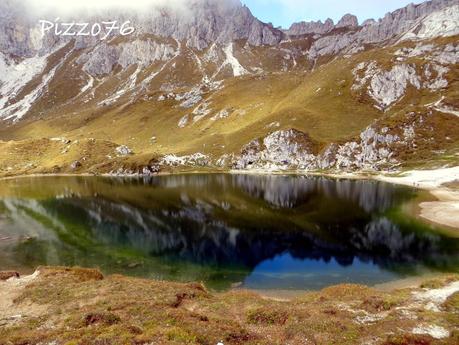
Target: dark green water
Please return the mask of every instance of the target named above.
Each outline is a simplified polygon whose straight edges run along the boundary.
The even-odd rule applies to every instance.
[[[59,177],[25,178],[0,181],[0,270],[11,269],[32,270],[39,265],[75,265],[100,268],[104,273],[117,273],[159,279],[183,281],[202,281],[213,289],[227,289],[234,285],[258,289],[314,289],[345,282],[375,284],[432,272],[459,272],[459,239],[451,237],[402,213],[399,209],[416,196],[416,191],[410,188],[372,181],[338,180],[318,177],[228,175],[208,175],[165,176],[143,179],[128,179],[85,177]]]

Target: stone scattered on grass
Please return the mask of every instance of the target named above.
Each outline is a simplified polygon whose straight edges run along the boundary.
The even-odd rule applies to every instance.
[[[436,339],[441,339],[448,338],[450,334],[450,332],[446,329],[442,327],[435,325],[421,325],[416,327],[412,330],[413,335],[414,334],[426,334]]]
[[[120,156],[127,156],[133,154],[133,152],[129,147],[125,145],[121,145],[116,148],[116,153]]]
[[[70,168],[73,170],[75,170],[81,167],[82,167],[82,166],[81,162],[77,161],[75,161],[71,163]]]
[[[160,164],[170,166],[197,166],[204,167],[210,164],[210,158],[206,155],[202,153],[198,152],[190,155],[179,156],[173,155],[166,155],[161,159]]]
[[[53,137],[55,138],[50,138],[50,140],[56,142],[60,142],[67,145],[71,143],[71,140],[67,139],[68,138],[58,137]]]

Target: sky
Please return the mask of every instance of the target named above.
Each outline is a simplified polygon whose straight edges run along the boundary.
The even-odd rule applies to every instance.
[[[388,12],[405,6],[411,2],[419,3],[424,0],[240,0],[249,7],[254,15],[259,19],[265,22],[271,22],[275,27],[280,26],[287,28],[294,22],[303,21],[320,20],[325,21],[328,17],[332,18],[336,23],[344,14],[349,13],[356,14],[360,22],[370,18],[377,19],[384,16]],[[124,6],[141,8],[146,5],[152,4],[166,4],[170,6],[180,6],[187,2],[187,0],[75,0],[71,1],[57,0],[24,0],[37,6],[37,8],[53,8],[66,9],[71,12],[74,8],[85,7],[103,9],[112,6]]]
[[[271,22],[275,26],[281,26],[287,29],[294,22],[303,21],[320,20],[324,21],[328,18],[332,19],[336,22],[345,14],[350,13],[354,14],[358,17],[360,22],[370,18],[378,19],[382,17],[387,13],[407,5],[412,2],[419,3],[424,2],[421,0],[242,0],[252,11],[257,18],[265,22]]]

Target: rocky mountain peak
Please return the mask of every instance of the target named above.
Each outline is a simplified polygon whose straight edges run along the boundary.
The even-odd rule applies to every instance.
[[[379,20],[369,19],[364,22],[361,29],[358,34],[359,38],[366,43],[381,42],[400,34],[410,29],[417,19],[418,20],[434,12],[450,6],[457,5],[457,0],[433,0],[427,1],[420,4],[410,4],[405,7],[389,13]],[[357,17],[351,14],[346,14],[335,26],[331,20],[327,20],[324,25],[322,22],[303,22],[295,23],[284,33],[294,36],[314,33],[323,35],[331,31],[335,28],[340,28],[347,27],[354,28],[358,27],[358,22]]]
[[[160,7],[153,7],[146,9],[141,13],[137,11],[120,12],[114,9],[110,11],[110,18],[122,20],[129,20],[135,25],[137,35],[150,34],[162,37],[174,39],[178,41],[185,42],[188,47],[202,50],[214,43],[226,44],[238,40],[246,40],[252,46],[269,45],[274,45],[280,42],[283,36],[282,32],[276,29],[270,24],[265,24],[253,16],[249,8],[244,5],[238,0],[194,0],[184,3],[178,7],[172,4]],[[0,51],[19,56],[33,56],[41,46],[41,42],[37,42],[38,19],[26,5],[17,0],[0,1],[0,27],[4,29],[0,33]],[[98,14],[91,15],[80,12],[77,21],[81,21],[87,16],[86,20],[100,22],[107,19]],[[78,46],[83,47],[94,44],[91,39],[78,39]],[[54,19],[57,14],[53,13],[46,14]],[[64,20],[65,15],[58,15]],[[59,41],[66,41],[61,36]]]
[[[324,34],[330,32],[334,27],[334,23],[332,19],[328,18],[323,24],[322,21],[301,22],[297,23],[293,23],[289,29],[284,31],[286,34],[294,36],[315,33],[320,34]]]
[[[357,27],[358,27],[358,19],[355,15],[349,14],[345,14],[335,27],[337,28],[348,27],[352,28]]]
[[[241,39],[246,39],[248,43],[255,46],[264,45],[274,45],[280,42],[282,38],[282,32],[272,27],[271,25],[263,23],[253,16],[250,10],[238,0],[226,0],[222,1],[214,0],[209,0],[201,1],[197,0],[187,6],[189,10],[184,13],[171,13],[167,16],[153,16],[146,28],[146,32],[165,37],[172,37],[180,41],[186,41],[187,46],[201,50],[207,47],[214,42],[221,43],[229,43]]]
[[[368,26],[377,24],[377,21],[371,18],[366,20],[362,23],[362,26]]]

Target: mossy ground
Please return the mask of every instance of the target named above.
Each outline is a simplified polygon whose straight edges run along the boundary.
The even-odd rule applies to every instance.
[[[289,301],[280,301],[264,298],[250,291],[232,291],[225,293],[211,293],[198,283],[183,284],[132,278],[116,275],[103,278],[99,271],[74,268],[40,268],[39,277],[20,291],[14,301],[15,306],[32,308],[36,305],[43,312],[30,318],[26,313],[17,321],[0,325],[0,344],[127,344],[216,344],[221,341],[226,344],[456,344],[459,339],[458,292],[448,298],[438,312],[429,311],[413,301],[413,290],[405,289],[388,292],[383,292],[357,285],[343,285],[331,287],[318,292],[310,292]],[[435,339],[428,335],[416,335],[411,331],[420,324],[437,325],[450,331],[450,338]],[[457,280],[458,275],[427,282],[422,286],[428,288],[438,288]]]

